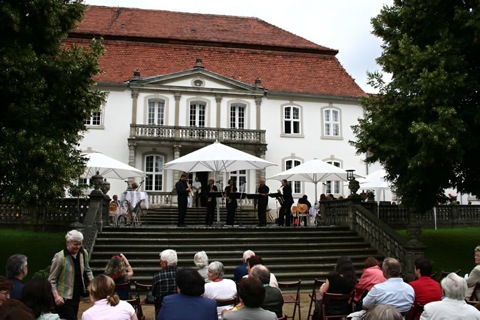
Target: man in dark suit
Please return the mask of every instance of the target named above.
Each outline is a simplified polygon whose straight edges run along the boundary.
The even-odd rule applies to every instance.
[[[199,319],[206,320],[218,320],[217,309],[217,304],[215,300],[203,297],[205,281],[196,269],[179,269],[176,274],[176,282],[179,292],[178,294],[166,296],[163,300],[163,304],[157,317],[156,320],[166,320],[170,319],[181,320]]]
[[[187,211],[188,200],[188,196],[190,191],[190,189],[187,183],[188,175],[187,173],[182,173],[181,177],[175,186],[177,194],[178,208],[178,221],[177,226],[185,226],[185,219]]]
[[[258,212],[259,226],[266,226],[266,210],[268,203],[268,201],[269,187],[265,185],[265,179],[260,179],[259,182],[259,186],[257,192],[260,196],[258,199]]]
[[[262,306],[263,309],[268,310],[274,312],[279,319],[284,315],[282,310],[284,302],[282,294],[279,288],[269,286],[270,280],[270,272],[268,268],[263,265],[259,264],[252,267],[250,272],[251,276],[258,277],[264,286],[265,288],[265,297]]]
[[[292,189],[286,179],[283,179],[282,182],[282,188],[281,186],[283,197],[283,202],[281,206],[278,221],[278,225],[283,227],[284,223],[286,227],[291,225],[291,208],[294,202],[293,199],[292,193]]]

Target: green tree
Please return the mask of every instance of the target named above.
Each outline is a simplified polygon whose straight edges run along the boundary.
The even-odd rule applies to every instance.
[[[98,57],[103,53],[103,45],[97,41],[92,41],[89,46],[81,47],[70,46],[65,41],[68,34],[80,20],[86,7],[81,1],[55,0],[0,0],[0,200],[23,205],[43,205],[62,195],[66,187],[82,173],[84,162],[78,149],[79,141],[86,128],[84,122],[102,104],[103,96],[94,86],[93,76],[99,73]]]
[[[480,195],[480,166],[478,162],[480,151],[480,80],[480,15],[479,0],[395,0],[393,6],[385,6],[377,17],[372,19],[373,33],[383,40],[383,53],[377,60],[384,70],[392,75],[392,80],[388,84],[382,81],[381,72],[369,73],[370,84],[377,88],[380,93],[364,98],[365,116],[354,129],[356,141],[352,142],[358,152],[367,154],[366,161],[370,163],[378,161],[384,166],[388,174],[387,178],[394,183],[397,193],[407,207],[423,212],[435,204],[438,196],[448,187],[457,188],[460,192]]]

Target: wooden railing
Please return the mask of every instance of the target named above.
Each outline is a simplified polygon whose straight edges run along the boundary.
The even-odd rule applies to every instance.
[[[213,142],[217,140],[223,142],[235,142],[266,143],[265,130],[232,129],[224,128],[189,127],[160,126],[158,125],[131,125],[131,130],[130,134],[131,138],[157,139],[161,139],[165,141],[169,141],[190,140],[194,141],[199,139]]]

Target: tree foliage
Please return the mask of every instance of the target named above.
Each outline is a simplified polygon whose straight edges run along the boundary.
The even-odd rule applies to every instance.
[[[377,60],[385,72],[391,73],[393,79],[387,85],[379,72],[369,73],[370,84],[377,88],[380,93],[364,98],[365,116],[354,129],[357,139],[353,143],[359,153],[367,153],[367,163],[380,162],[385,168],[388,174],[387,178],[395,184],[396,191],[405,205],[423,212],[434,205],[439,194],[443,194],[445,188],[456,188],[463,193],[480,194],[480,166],[478,162],[480,151],[480,91],[480,9],[478,0],[395,0],[393,6],[384,6],[379,15],[372,19],[373,33],[383,40],[383,53]]]
[[[81,1],[55,0],[0,0],[0,165],[0,200],[23,205],[43,205],[64,194],[64,189],[82,173],[84,162],[78,149],[79,141],[82,137],[81,133],[86,130],[84,122],[101,104],[103,100],[102,94],[94,88],[93,76],[99,73],[98,57],[103,53],[102,43],[93,41],[88,47],[76,47],[65,45],[65,40],[69,32],[81,18],[86,7]]]

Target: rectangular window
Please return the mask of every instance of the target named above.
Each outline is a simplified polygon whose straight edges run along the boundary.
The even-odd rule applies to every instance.
[[[245,105],[237,104],[231,106],[230,111],[230,128],[244,129],[245,127]]]
[[[301,129],[300,124],[300,108],[295,106],[287,106],[285,107],[284,108],[284,133],[287,134],[300,134]]]
[[[328,194],[332,193],[333,194],[340,194],[341,184],[341,182],[339,181],[326,181],[325,184],[325,193]],[[337,167],[341,167],[341,163],[338,161],[325,161],[328,163]]]
[[[102,123],[101,112],[93,112],[91,117],[87,119],[84,121],[85,125],[90,126],[100,126]]]
[[[291,181],[292,193],[297,194],[302,192],[301,187],[301,182],[299,181]],[[285,165],[286,170],[288,170],[301,164],[302,163],[298,160],[286,160]]]
[[[156,100],[152,100],[148,102],[148,120],[147,120],[149,125],[164,125],[165,110],[165,106],[164,101]]]
[[[325,109],[324,112],[324,135],[327,136],[340,136],[340,115],[339,110],[331,109]]]
[[[163,172],[162,167],[163,169],[164,157],[157,155],[150,155],[145,157],[145,171],[146,175],[145,184],[145,191],[163,191]]]
[[[200,102],[195,102],[190,104],[190,116],[189,123],[190,127],[205,127],[206,118],[206,106],[204,103]]]

